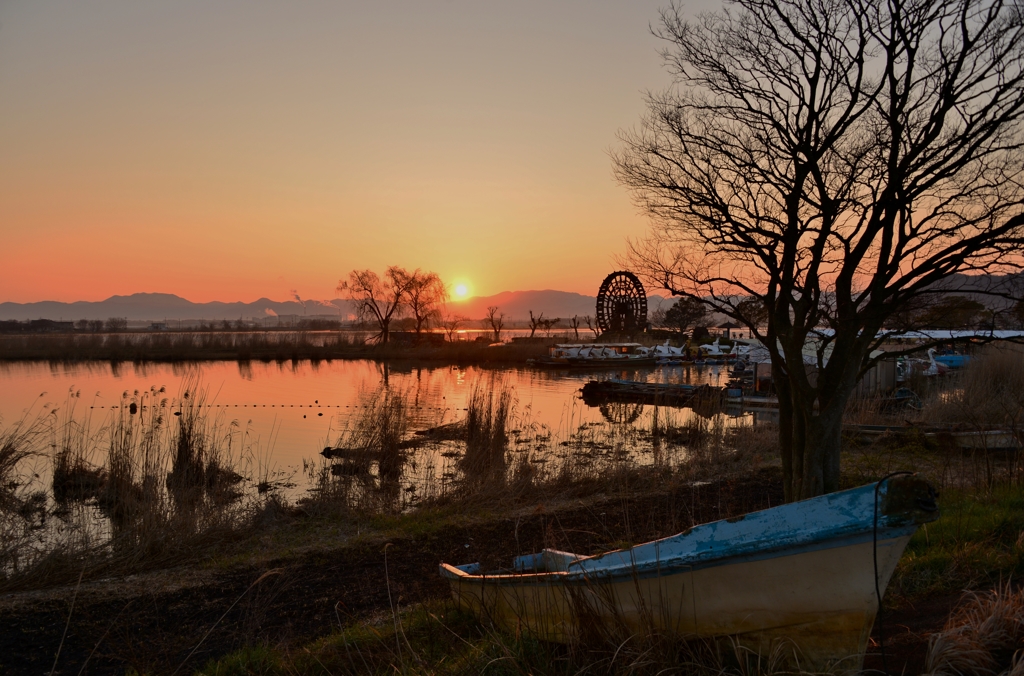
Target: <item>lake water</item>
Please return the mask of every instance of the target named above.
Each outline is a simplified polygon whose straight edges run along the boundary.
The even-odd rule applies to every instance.
[[[5,426],[23,416],[46,415],[50,410],[70,405],[69,394],[82,393],[74,402],[76,417],[90,416],[93,427],[97,429],[110,414],[131,398],[167,399],[171,407],[189,382],[197,380],[206,394],[205,405],[224,428],[246,435],[260,462],[301,482],[303,461],[316,459],[320,451],[360,414],[366,396],[384,386],[405,393],[409,406],[410,429],[423,429],[460,419],[475,387],[496,388],[505,383],[515,391],[518,418],[549,429],[556,437],[567,437],[582,425],[650,425],[648,407],[635,406],[625,409],[587,407],[579,398],[579,389],[590,379],[623,378],[659,382],[723,385],[729,378],[726,367],[665,367],[620,371],[548,371],[524,368],[466,367],[404,362],[383,363],[367,360],[337,360],[329,362],[242,363],[212,362],[191,365],[83,363],[79,364],[19,363],[0,364],[0,420]],[[677,419],[681,422],[693,412],[685,411]]]

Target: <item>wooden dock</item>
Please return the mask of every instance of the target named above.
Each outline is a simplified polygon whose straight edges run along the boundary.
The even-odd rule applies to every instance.
[[[589,405],[597,405],[607,402],[623,402],[640,403],[648,405],[682,407],[693,403],[724,402],[725,389],[708,385],[684,385],[621,380],[612,379],[603,381],[590,381],[583,386],[582,395],[584,402]]]

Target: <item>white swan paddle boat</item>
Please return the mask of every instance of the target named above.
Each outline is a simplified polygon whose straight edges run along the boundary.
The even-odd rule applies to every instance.
[[[915,476],[900,476],[863,486],[691,528],[681,534],[592,557],[551,550],[515,558],[511,569],[483,573],[477,563],[439,566],[458,603],[505,630],[555,642],[567,642],[580,633],[581,623],[604,622],[624,635],[654,631],[689,639],[722,639],[766,657],[781,643],[796,658],[802,671],[860,671],[879,600],[909,540],[920,524],[937,519],[936,493],[926,481]]]

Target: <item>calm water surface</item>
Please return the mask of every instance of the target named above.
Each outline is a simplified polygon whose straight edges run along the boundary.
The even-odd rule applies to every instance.
[[[360,414],[362,398],[384,386],[404,392],[411,406],[409,416],[412,429],[421,429],[460,419],[469,397],[476,387],[493,388],[505,383],[515,390],[518,418],[547,427],[557,436],[566,436],[584,423],[648,425],[650,412],[636,406],[627,411],[591,408],[583,404],[577,391],[590,379],[624,378],[660,382],[724,384],[729,375],[724,367],[687,368],[663,367],[627,371],[603,370],[593,372],[446,366],[354,360],[325,362],[250,363],[216,362],[191,365],[167,364],[126,364],[115,366],[105,362],[64,365],[44,363],[0,364],[0,419],[5,425],[25,415],[34,416],[69,405],[69,393],[82,392],[75,404],[78,418],[90,414],[95,428],[128,397],[138,394],[169,399],[172,405],[190,379],[198,378],[212,415],[227,429],[246,431],[263,461],[281,471],[299,474],[304,459],[312,459]],[[692,412],[681,412],[680,423]]]

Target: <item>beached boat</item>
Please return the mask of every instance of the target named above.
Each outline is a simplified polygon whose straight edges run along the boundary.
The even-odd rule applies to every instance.
[[[582,625],[599,621],[627,635],[653,631],[688,638],[714,639],[765,656],[782,643],[798,656],[802,671],[859,671],[878,606],[876,587],[883,592],[906,545],[919,525],[938,518],[932,486],[915,476],[897,476],[880,482],[693,528],[675,536],[591,557],[550,550],[516,558],[511,569],[483,573],[478,563],[456,566],[441,563],[441,575],[449,579],[454,597],[462,605],[510,632],[525,633],[543,640],[566,642],[579,633]]]

